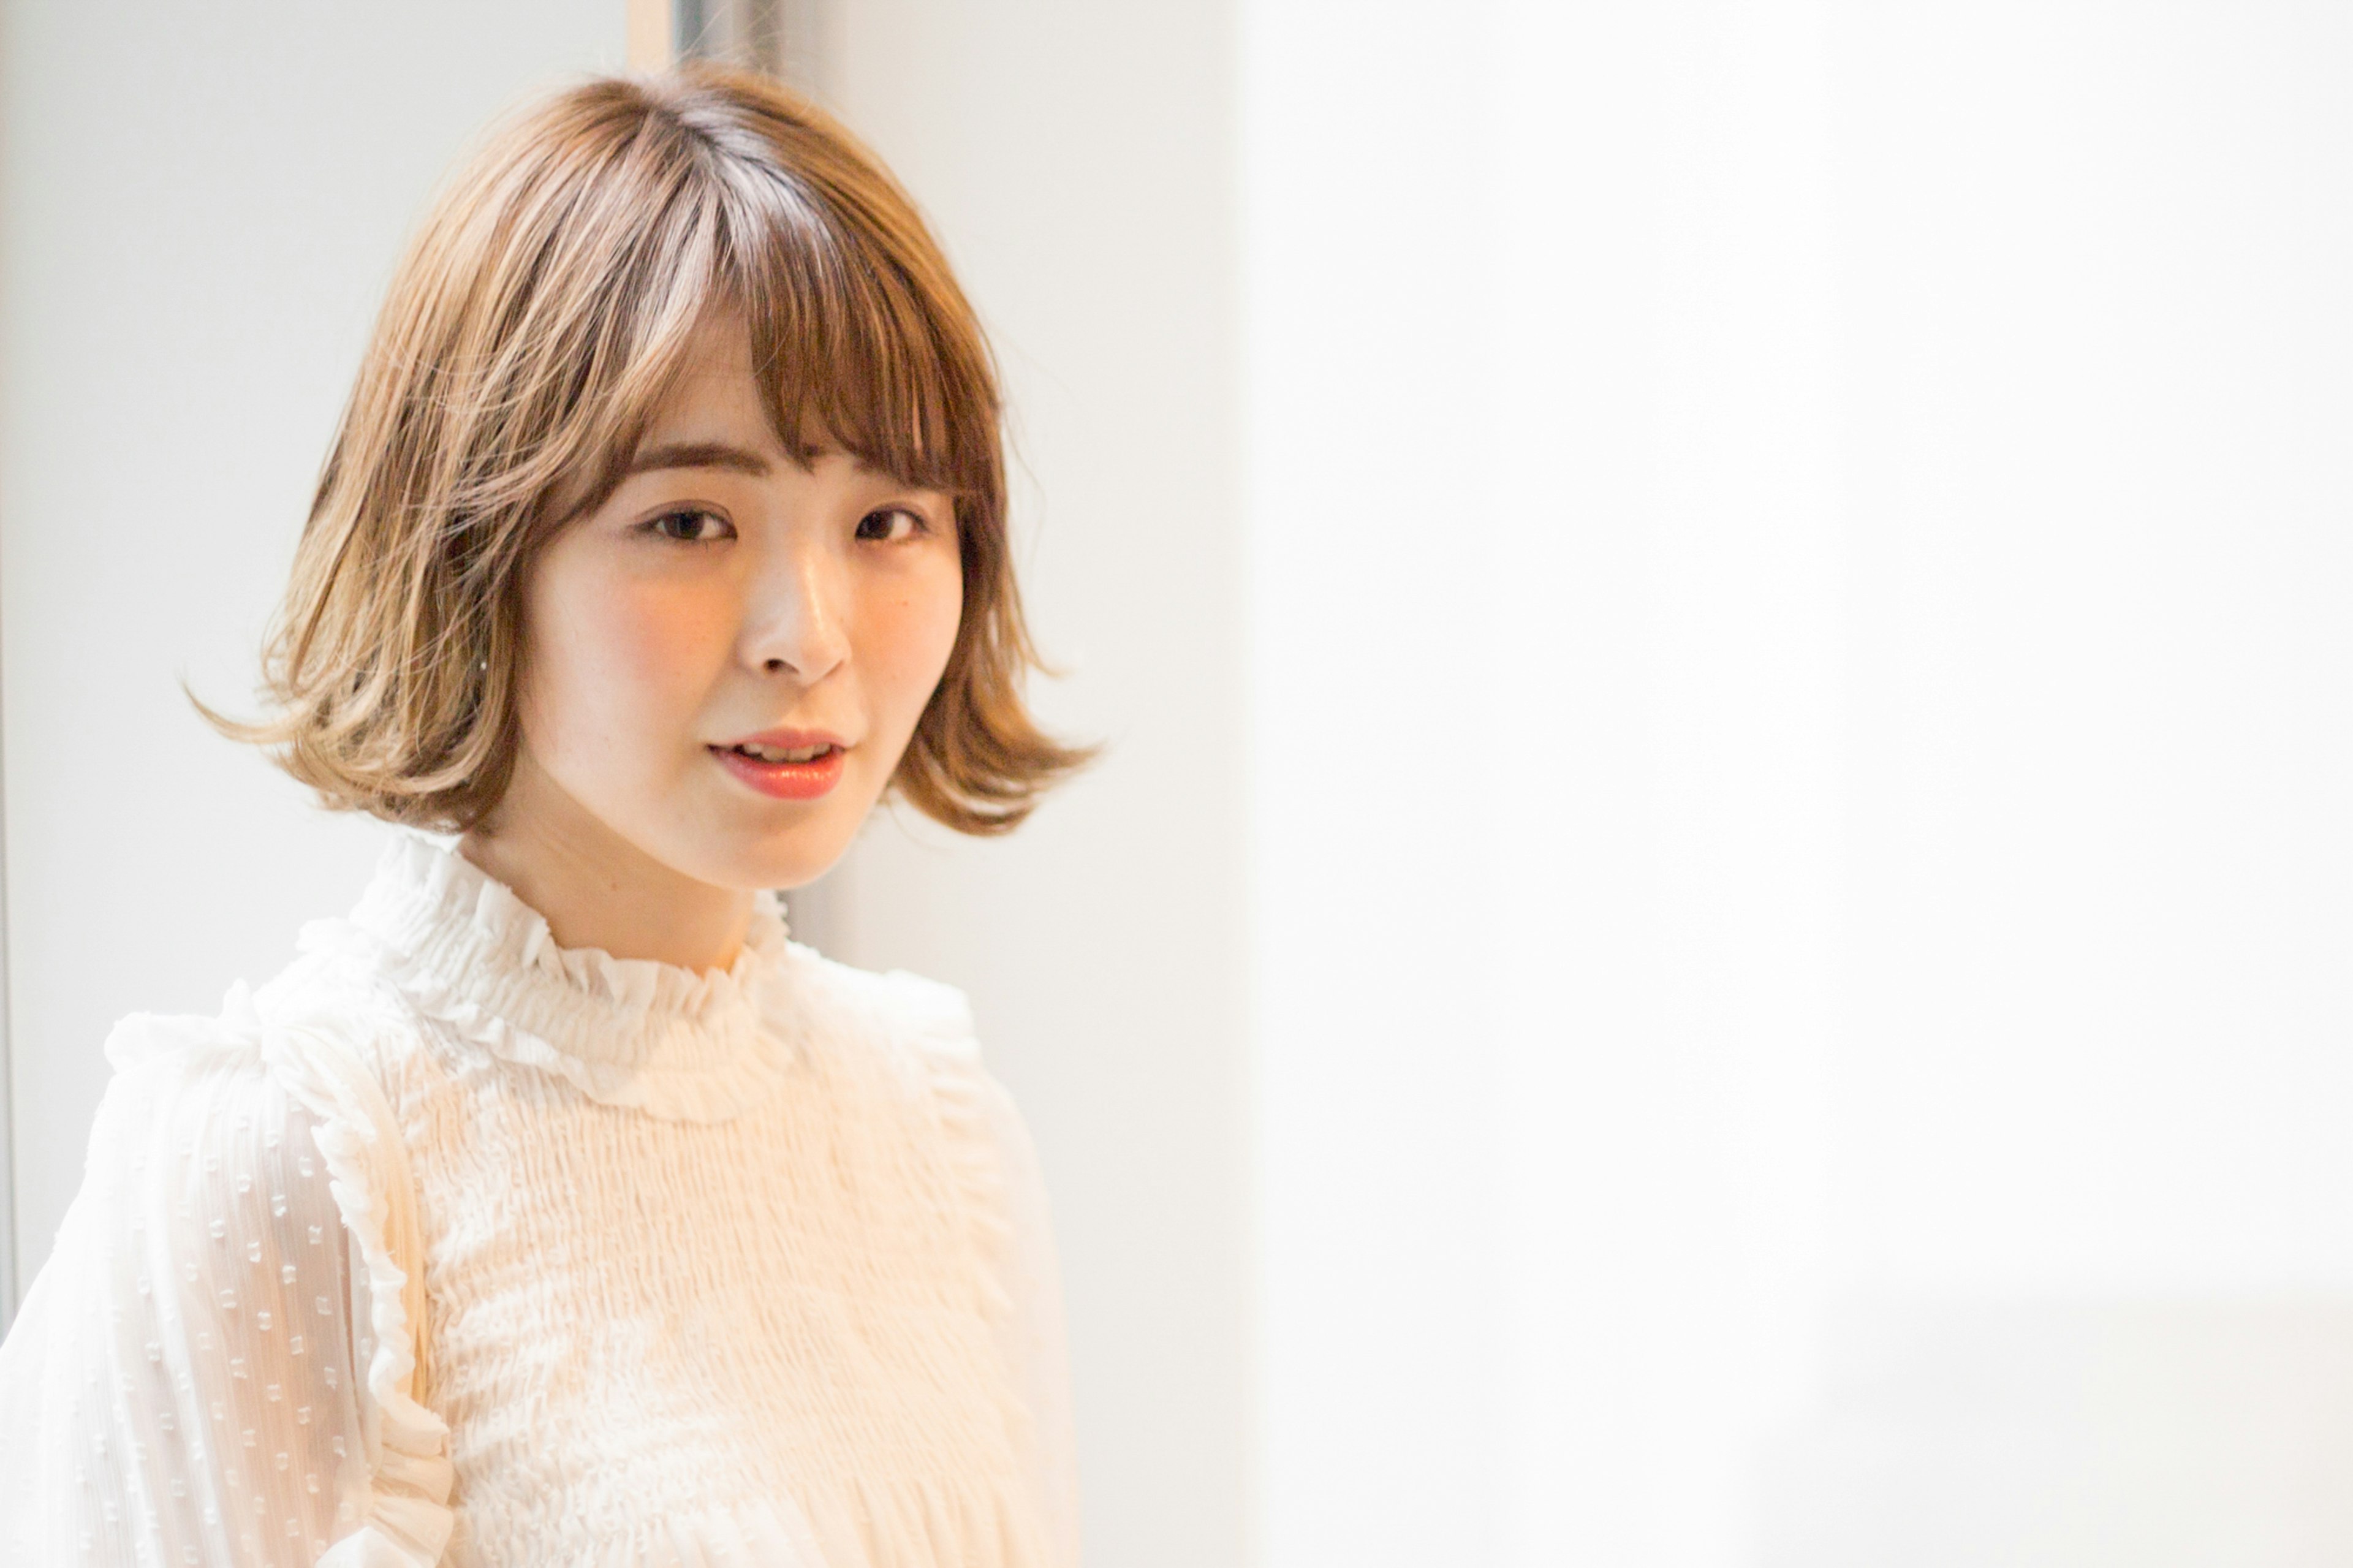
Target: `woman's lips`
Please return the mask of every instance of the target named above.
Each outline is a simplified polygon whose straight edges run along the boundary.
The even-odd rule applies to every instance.
[[[846,747],[828,743],[819,754],[808,761],[776,761],[753,755],[739,746],[713,746],[707,748],[733,775],[754,790],[776,799],[811,800],[823,796],[839,782],[846,762]],[[771,747],[755,741],[765,750],[806,750],[810,742],[789,747]]]

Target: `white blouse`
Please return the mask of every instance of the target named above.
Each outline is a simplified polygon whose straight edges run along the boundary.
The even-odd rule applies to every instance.
[[[1066,1568],[1077,1561],[1075,1490],[1056,1270],[1038,1166],[1017,1112],[980,1064],[961,996],[913,975],[863,973],[788,942],[774,900],[764,897],[740,960],[712,974],[555,946],[538,914],[438,841],[401,834],[352,917],[306,928],[301,958],[256,994],[234,988],[219,1018],[132,1016],[106,1042],[116,1073],[94,1125],[84,1183],[0,1352],[0,1540],[7,1563],[425,1565],[582,1563],[724,1568]]]

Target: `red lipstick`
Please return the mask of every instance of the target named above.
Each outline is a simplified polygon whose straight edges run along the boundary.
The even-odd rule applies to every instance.
[[[729,743],[707,748],[730,773],[751,788],[774,799],[814,800],[828,793],[841,778],[848,748],[838,737],[822,731],[775,728]]]

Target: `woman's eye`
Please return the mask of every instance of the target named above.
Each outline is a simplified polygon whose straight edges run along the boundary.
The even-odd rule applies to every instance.
[[[865,515],[858,524],[856,535],[860,540],[890,542],[898,542],[925,530],[928,526],[921,515],[907,507],[881,508]]]
[[[705,542],[727,536],[733,531],[730,524],[716,513],[697,509],[682,509],[662,514],[649,521],[646,527],[663,537],[685,542]]]

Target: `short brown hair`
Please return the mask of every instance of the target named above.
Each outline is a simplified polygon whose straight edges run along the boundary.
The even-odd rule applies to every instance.
[[[963,568],[962,617],[951,656],[892,782],[918,810],[964,833],[997,834],[1020,823],[1047,786],[1087,758],[1040,731],[1021,694],[1037,658],[1022,616],[1007,537],[1000,398],[980,326],[911,200],[871,153],[826,114],[765,78],[696,65],[658,79],[596,79],[532,105],[491,138],[435,205],[397,272],[325,465],[262,666],[269,718],[247,725],[203,710],[226,732],[260,744],[329,805],[446,831],[475,827],[503,795],[515,762],[524,574],[544,540],[612,491],[703,319],[722,308],[745,321],[769,416],[790,451],[814,427],[897,480],[954,495]]]

